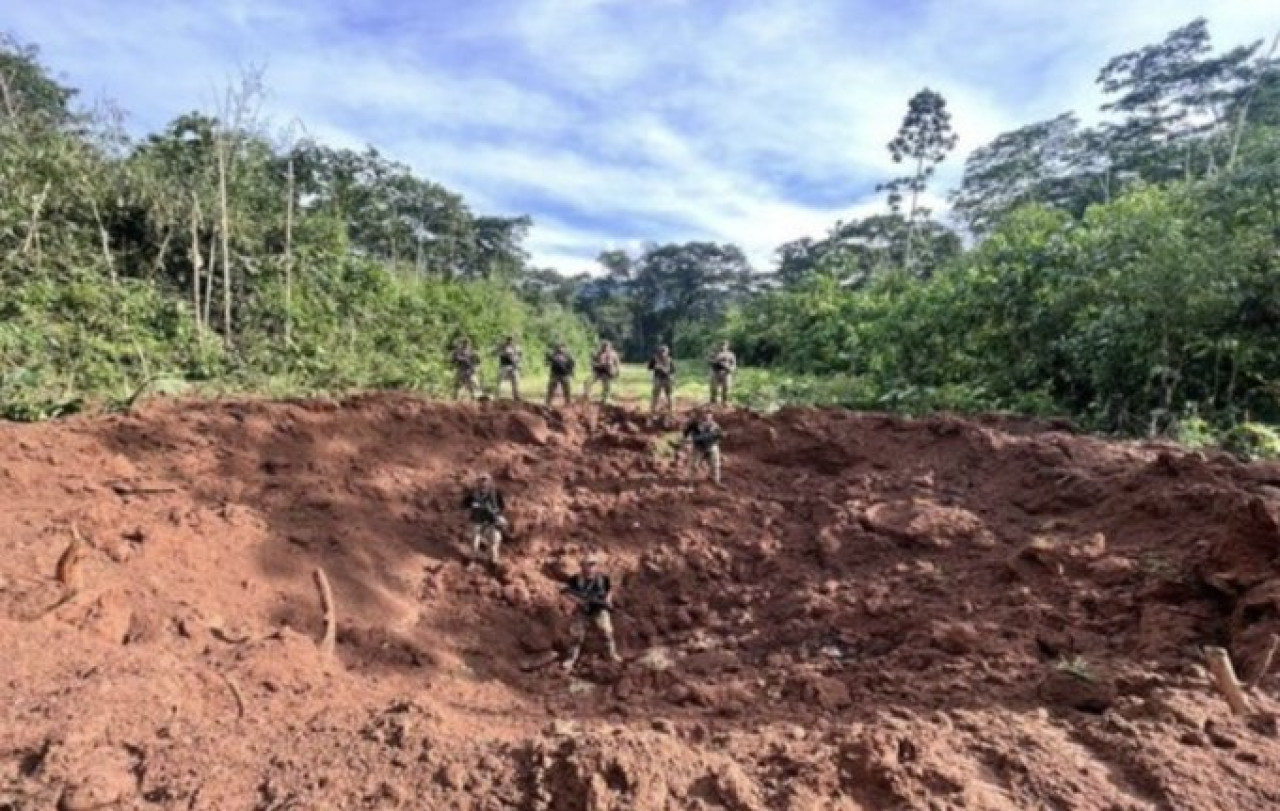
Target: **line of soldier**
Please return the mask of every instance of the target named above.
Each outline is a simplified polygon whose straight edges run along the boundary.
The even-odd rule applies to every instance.
[[[600,384],[602,404],[609,401],[613,383],[621,374],[621,359],[609,340],[603,340],[590,359],[591,374],[585,385],[584,400],[589,400],[594,386]],[[647,367],[652,377],[651,412],[657,413],[660,401],[668,414],[673,410],[672,397],[676,368],[675,362],[667,345],[661,345],[648,362]],[[551,406],[558,392],[566,405],[572,402],[572,383],[576,367],[576,361],[563,344],[556,344],[545,358],[550,375],[544,404]],[[467,338],[459,338],[450,359],[455,371],[454,398],[459,399],[465,391],[474,400],[481,390],[477,373],[482,359]],[[738,364],[727,340],[708,359],[711,404],[727,405],[729,390]],[[498,351],[498,373],[495,395],[500,394],[504,383],[510,383],[513,400],[521,400],[519,385],[523,353],[515,339],[508,336]]]
[[[589,628],[594,628],[603,637],[609,658],[620,663],[612,622],[613,602],[611,579],[599,569],[599,555],[590,552],[581,559],[579,573],[569,578],[560,591],[573,603],[570,631],[571,646],[562,666],[566,673],[571,672],[578,659]],[[491,564],[498,565],[501,540],[510,525],[505,515],[507,502],[489,474],[483,472],[465,493],[461,506],[468,514],[471,525],[471,546],[473,556],[478,559],[487,554]],[[721,485],[721,460],[720,445],[724,434],[709,408],[700,408],[683,427],[680,444],[687,454],[686,476],[691,479],[703,468],[707,469],[717,486]]]

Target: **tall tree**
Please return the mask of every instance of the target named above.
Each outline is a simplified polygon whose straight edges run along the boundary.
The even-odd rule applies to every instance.
[[[906,217],[906,244],[904,267],[909,272],[915,272],[915,238],[919,221],[928,217],[930,212],[920,204],[920,196],[926,189],[937,167],[955,146],[958,138],[951,128],[951,118],[943,95],[925,87],[910,99],[907,112],[897,134],[887,145],[895,163],[906,163],[912,168],[911,174],[881,184],[880,189],[889,191],[888,201],[893,214],[901,213],[904,196],[909,194],[910,200]]]
[[[1201,17],[1169,33],[1163,41],[1114,57],[1100,71],[1097,82],[1111,99],[1101,108],[1120,117],[1103,127],[1109,150],[1120,171],[1153,181],[1199,176],[1226,158],[1226,149],[1215,152],[1213,144],[1199,140],[1205,135],[1222,131],[1228,123],[1228,115],[1244,88],[1254,83],[1257,67],[1252,58],[1262,44],[1260,40],[1213,57],[1207,22]]]
[[[951,195],[954,211],[976,235],[986,233],[1008,212],[1025,203],[1039,203],[1057,207],[1079,214],[1089,202],[1102,202],[1101,188],[1090,181],[1092,176],[1089,133],[1081,133],[1075,113],[1064,113],[1052,119],[1032,124],[1001,135],[973,152],[967,159],[961,186]]]
[[[0,32],[0,117],[45,125],[62,126],[72,119],[70,103],[78,91],[55,82],[39,60],[39,52],[36,47],[20,43],[5,33]]]

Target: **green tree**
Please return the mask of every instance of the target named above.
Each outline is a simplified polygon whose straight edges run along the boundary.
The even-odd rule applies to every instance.
[[[1262,41],[1235,48],[1213,57],[1206,20],[1199,18],[1169,33],[1163,41],[1114,57],[1100,71],[1097,82],[1111,99],[1101,109],[1122,116],[1104,127],[1107,148],[1120,172],[1130,172],[1146,180],[1189,179],[1203,174],[1226,159],[1221,146],[1205,136],[1222,133],[1229,123],[1229,113],[1245,88],[1256,78],[1256,65],[1252,60]]]
[[[907,113],[897,133],[887,146],[895,163],[907,163],[911,168],[911,174],[881,184],[880,189],[889,191],[888,200],[892,214],[901,214],[905,194],[909,194],[905,225],[904,269],[909,273],[916,272],[916,236],[921,221],[928,219],[930,212],[920,204],[920,196],[926,189],[937,167],[956,145],[958,136],[952,131],[950,114],[942,95],[925,87],[910,99]]]

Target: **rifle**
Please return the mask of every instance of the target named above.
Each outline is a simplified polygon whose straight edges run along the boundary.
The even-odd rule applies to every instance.
[[[592,600],[586,596],[573,591],[566,587],[561,592],[575,601],[584,611],[584,613],[589,613],[589,609],[594,606],[598,606],[613,614],[626,612],[610,600],[602,602]]]

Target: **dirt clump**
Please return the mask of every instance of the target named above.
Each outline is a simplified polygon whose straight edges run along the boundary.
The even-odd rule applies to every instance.
[[[662,452],[667,430],[622,407],[553,409],[505,403],[450,405],[381,393],[335,402],[160,402],[129,415],[0,428],[0,707],[0,809],[452,808],[587,811],[682,809],[1260,809],[1280,807],[1280,744],[1273,713],[1280,678],[1262,678],[1250,696],[1258,714],[1233,717],[1204,669],[1201,646],[1225,645],[1244,681],[1256,681],[1280,622],[1280,473],[1221,456],[1185,454],[1164,444],[1106,442],[1027,420],[901,417],[803,409],[723,413],[726,488],[685,480]],[[553,663],[567,645],[569,616],[558,589],[584,550],[600,551],[618,592],[614,624],[627,662],[610,664],[592,636],[571,679]],[[492,471],[511,505],[512,533],[496,571],[469,560],[459,489],[478,471]],[[337,617],[333,652],[328,655],[315,570],[326,572]],[[73,594],[58,562],[76,538]]]

